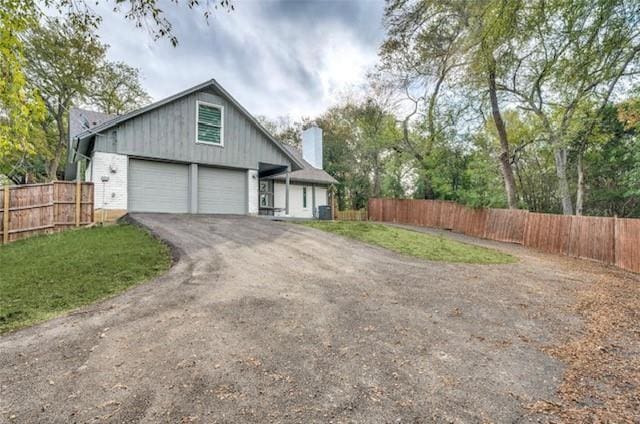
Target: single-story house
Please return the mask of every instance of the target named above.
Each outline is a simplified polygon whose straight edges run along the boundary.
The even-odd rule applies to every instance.
[[[110,116],[74,108],[70,113],[69,162],[66,179],[75,179],[76,162],[86,161],[85,180],[95,183],[95,209],[124,210],[134,212],[275,215],[312,218],[318,216],[318,207],[329,204],[329,187],[337,181],[322,169],[322,130],[314,125],[303,132],[302,152],[279,142],[225,90],[213,79],[150,105],[120,116]]]

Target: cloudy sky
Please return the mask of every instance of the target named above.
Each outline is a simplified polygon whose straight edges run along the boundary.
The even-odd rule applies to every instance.
[[[376,64],[377,49],[384,36],[382,25],[383,0],[236,0],[234,12],[216,11],[207,24],[200,11],[189,10],[184,4],[180,7],[161,1],[180,43],[174,49],[167,40],[154,41],[149,34],[108,9],[98,11],[104,19],[100,32],[103,41],[111,45],[108,58],[125,62],[142,70],[144,86],[153,98],[157,100],[214,77],[253,114],[274,117],[289,115],[295,118],[302,116],[314,116],[336,102],[346,91],[364,84],[366,72]]]

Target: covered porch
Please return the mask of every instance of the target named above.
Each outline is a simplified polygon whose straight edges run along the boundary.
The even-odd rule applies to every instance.
[[[290,166],[265,163],[260,162],[258,170],[259,209],[259,215],[266,216],[274,216],[276,212],[284,212],[287,217],[290,213],[290,203],[289,199],[290,193]],[[268,177],[285,174],[285,205],[284,209],[275,207],[274,180]]]

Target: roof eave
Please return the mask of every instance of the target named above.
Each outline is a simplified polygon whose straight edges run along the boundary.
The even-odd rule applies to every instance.
[[[103,131],[108,129],[125,121],[162,106],[180,98],[201,90],[207,87],[212,86],[220,92],[236,107],[272,142],[286,155],[297,168],[292,167],[292,170],[304,169],[304,164],[301,162],[282,145],[282,143],[275,139],[264,126],[259,123],[253,116],[214,79],[205,82],[178,93],[159,101],[146,106],[103,123],[78,135],[77,138],[79,142],[96,135]]]
[[[304,169],[304,164],[296,158],[293,154],[288,151],[280,141],[276,140],[262,124],[254,118],[252,114],[247,111],[243,106],[214,79],[213,78],[212,82],[216,89],[218,90],[238,108],[244,115],[248,117],[253,124],[262,132],[271,141],[295,164],[300,168],[298,169]]]
[[[101,131],[108,129],[118,124],[169,103],[182,97],[203,89],[211,85],[215,86],[216,82],[212,79],[163,99],[143,107],[117,117],[101,124],[78,135],[78,138],[83,139],[95,135]]]
[[[300,178],[290,177],[290,181],[293,182],[300,182],[316,184],[323,184],[327,185],[336,184],[338,183],[338,181],[334,179],[330,180],[313,179],[305,178]],[[278,176],[268,177],[270,178],[277,181],[284,181],[287,179],[279,175]]]

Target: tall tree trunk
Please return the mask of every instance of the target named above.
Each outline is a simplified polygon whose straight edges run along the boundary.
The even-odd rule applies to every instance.
[[[564,215],[574,215],[573,207],[567,175],[567,152],[566,148],[557,148],[554,153],[556,169],[556,173],[558,180],[558,188]]]
[[[62,106],[58,106],[58,110],[55,117],[56,123],[57,133],[57,143],[54,150],[54,154],[52,159],[49,163],[47,172],[49,179],[53,180],[57,180],[57,171],[61,161],[65,146],[67,142],[67,137],[64,122],[64,113]]]
[[[583,153],[582,149],[578,152],[577,163],[577,180],[576,203],[576,209],[575,211],[576,215],[583,215],[584,191],[584,178]]]
[[[423,163],[423,174],[422,176],[424,187],[423,195],[423,199],[435,199],[435,195],[429,174],[428,173],[428,169],[427,165]]]
[[[373,196],[371,197],[377,198],[381,197],[381,175],[379,161],[378,154],[374,154],[372,157],[373,173],[373,186],[372,191]]]
[[[496,64],[493,56],[489,56],[488,81],[490,101],[495,125],[499,138],[501,149],[499,160],[503,177],[508,204],[509,209],[517,209],[517,203],[516,184],[510,158],[508,138],[505,125],[502,118],[497,96],[496,79]]]

